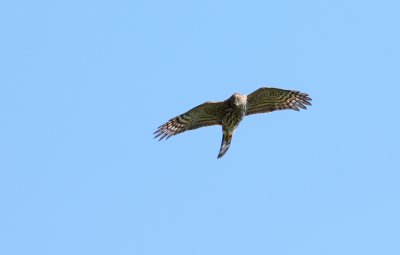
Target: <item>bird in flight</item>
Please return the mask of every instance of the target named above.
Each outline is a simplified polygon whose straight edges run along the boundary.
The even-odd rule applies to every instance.
[[[272,111],[289,109],[297,111],[301,109],[307,109],[306,106],[311,106],[311,99],[308,94],[302,93],[298,91],[266,87],[262,87],[247,95],[243,95],[236,93],[224,101],[214,102],[206,102],[193,108],[186,112],[171,119],[161,126],[154,132],[155,138],[159,138],[159,140],[166,139],[183,132],[207,126],[217,125],[221,125],[223,135],[220,150],[218,156],[219,159],[226,153],[230,145],[234,131],[245,116],[255,114],[272,112]]]

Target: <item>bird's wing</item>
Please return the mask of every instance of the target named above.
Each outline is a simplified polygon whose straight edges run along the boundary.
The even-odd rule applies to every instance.
[[[220,102],[207,102],[200,105],[182,114],[171,119],[167,122],[159,127],[154,133],[155,137],[154,138],[160,137],[159,140],[166,139],[170,138],[170,137],[188,130],[190,130],[206,126],[217,125],[222,125],[222,117],[224,116],[227,106],[226,102],[222,101]]]
[[[299,111],[299,108],[306,109],[306,105],[311,105],[310,101],[312,100],[308,94],[302,93],[298,91],[287,90],[275,88],[264,87],[255,91],[247,96],[247,106],[246,115],[261,113],[265,113],[274,111],[279,110],[290,109],[294,110]]]

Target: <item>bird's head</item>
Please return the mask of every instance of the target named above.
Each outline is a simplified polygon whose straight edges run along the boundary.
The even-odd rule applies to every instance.
[[[246,96],[244,96],[238,93],[234,93],[229,99],[229,101],[233,103],[234,105],[238,106],[246,104]]]

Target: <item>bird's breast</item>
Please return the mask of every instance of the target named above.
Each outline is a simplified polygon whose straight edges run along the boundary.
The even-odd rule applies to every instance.
[[[224,126],[229,129],[235,129],[239,124],[245,115],[246,107],[245,105],[238,105],[240,106],[235,106],[228,109],[223,119],[223,126]]]

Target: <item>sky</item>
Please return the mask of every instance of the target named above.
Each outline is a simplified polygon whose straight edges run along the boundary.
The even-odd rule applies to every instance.
[[[0,2],[0,254],[58,254],[184,255],[191,254],[293,254],[297,255],[338,254],[400,254],[400,166],[399,161],[400,125],[398,99],[400,92],[399,1],[293,1],[123,1],[20,1]],[[215,126],[184,133],[162,142],[153,139],[153,133],[159,125],[203,102],[224,100],[236,92],[247,94],[263,86],[297,90],[310,94],[313,105],[304,111],[279,111],[246,117],[236,131],[230,148],[223,158],[217,159],[221,138],[221,127]]]

